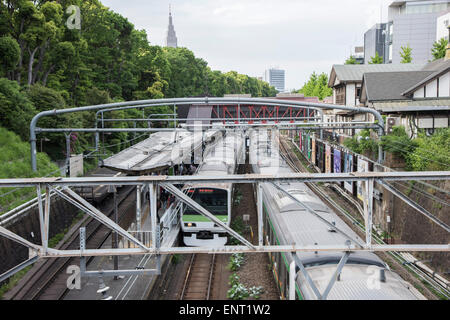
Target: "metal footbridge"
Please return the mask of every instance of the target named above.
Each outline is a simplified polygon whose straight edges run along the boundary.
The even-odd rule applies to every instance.
[[[338,251],[346,252],[355,251],[437,251],[450,252],[450,244],[412,244],[390,245],[372,243],[373,184],[391,181],[422,180],[446,180],[450,178],[450,172],[385,172],[322,174],[300,173],[284,175],[262,175],[256,174],[217,176],[193,176],[154,174],[192,160],[192,154],[202,149],[202,145],[221,131],[257,127],[281,130],[322,130],[328,128],[376,128],[380,137],[384,134],[384,120],[376,110],[315,103],[270,99],[234,98],[182,98],[126,102],[42,112],[34,117],[30,126],[32,168],[36,171],[36,135],[45,132],[90,132],[95,134],[97,151],[100,133],[125,131],[154,133],[147,139],[103,161],[103,166],[135,176],[60,178],[0,179],[0,187],[36,188],[40,225],[40,244],[33,243],[0,225],[0,235],[27,247],[30,253],[29,259],[0,276],[0,282],[38,260],[45,258],[80,257],[82,276],[111,276],[152,274],[156,275],[161,273],[161,257],[166,255],[194,253],[299,252]],[[364,246],[349,242],[344,244],[304,246],[295,244],[289,245],[265,245],[263,239],[263,218],[260,184],[265,183],[273,184],[285,181],[293,181],[314,183],[326,182],[358,181],[363,183],[369,200],[364,203],[366,237]],[[188,183],[207,182],[218,182],[255,183],[258,196],[258,245],[253,245],[176,187]],[[103,117],[104,112],[133,108],[144,109],[165,105],[175,107],[185,105],[207,107],[217,111],[209,118],[195,118],[200,124],[187,118],[165,118],[174,124],[174,128],[153,128],[150,123],[161,119],[150,118],[133,120],[149,122],[148,128],[98,128],[97,123],[94,128],[39,128],[37,124],[40,118],[73,112],[94,111],[102,116],[103,123],[109,120]],[[54,195],[64,199],[120,235],[122,243],[116,248],[86,249],[83,234],[84,230],[80,230],[80,248],[75,250],[57,250],[48,246],[49,230],[50,201]],[[94,187],[99,185],[115,187],[127,185],[136,186],[136,221],[132,228],[125,230],[73,190],[77,187]],[[180,229],[181,203],[194,208],[202,215],[212,220],[242,244],[219,247],[176,247],[175,242]],[[115,270],[87,270],[85,262],[87,257],[103,257],[108,256],[153,257],[154,264],[151,269],[144,264],[139,269]],[[369,114],[372,121],[361,123],[337,123],[329,124],[323,122],[323,110],[340,109]],[[161,211],[157,207],[159,189],[163,189],[177,199]],[[383,155],[380,148],[379,159]]]

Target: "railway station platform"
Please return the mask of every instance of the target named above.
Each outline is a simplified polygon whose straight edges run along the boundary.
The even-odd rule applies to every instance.
[[[113,276],[102,277],[103,283],[110,288],[105,296],[109,297],[113,300],[145,300],[151,291],[157,279],[158,274],[143,274],[141,275],[131,275],[118,277],[116,281]],[[81,277],[81,289],[73,289],[68,292],[63,300],[99,300],[105,297],[98,293],[100,283],[100,278],[96,276],[91,277]],[[119,257],[118,270],[155,269],[157,264],[155,255],[147,255],[143,256],[125,256]],[[111,257],[95,257],[86,267],[86,271],[114,270],[114,259]],[[177,225],[165,232],[160,245],[167,246],[174,246],[177,240],[180,229]],[[151,228],[151,221],[149,213],[149,206],[143,207],[143,217],[142,226],[143,234],[148,233]],[[168,208],[162,215],[161,221],[170,224],[171,212],[172,208]],[[105,242],[101,249],[108,249],[112,248],[112,235]],[[166,255],[161,255],[161,271],[170,257]],[[129,247],[130,243],[119,241],[119,247]],[[131,234],[135,228],[133,223],[128,230]],[[144,241],[147,245],[151,245],[151,241]]]

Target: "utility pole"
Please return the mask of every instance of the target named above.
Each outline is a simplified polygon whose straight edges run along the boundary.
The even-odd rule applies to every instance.
[[[118,213],[117,194],[117,190],[116,186],[110,186],[109,190],[108,191],[113,194],[114,217],[114,220],[117,225],[118,223]],[[117,250],[118,246],[118,234],[115,230],[112,233],[112,248]],[[113,256],[114,262],[114,270],[118,270],[118,256]],[[119,278],[118,276],[114,276],[114,280],[118,280]]]
[[[69,134],[65,134],[66,140],[66,175],[70,177],[70,158],[71,152],[70,143],[70,139],[71,133],[67,133]]]

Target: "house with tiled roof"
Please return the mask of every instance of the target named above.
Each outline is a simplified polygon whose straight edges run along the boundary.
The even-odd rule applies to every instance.
[[[369,73],[402,72],[410,72],[419,71],[424,68],[425,64],[367,64],[365,65],[333,65],[329,78],[328,86],[333,89],[333,104],[351,106],[361,106],[360,98],[363,79],[364,74]],[[326,113],[326,120],[329,122],[339,122],[366,121],[366,114],[355,114],[349,111],[336,110]],[[347,137],[352,136],[360,130],[346,129],[336,129],[335,132],[338,133],[342,140]]]
[[[403,125],[407,130],[411,136],[416,135],[419,129],[424,129],[427,133],[432,134],[435,129],[448,127],[449,123],[450,109],[450,59],[443,58],[426,64],[420,71],[392,72],[385,72],[365,73],[363,76],[360,100],[363,106],[376,109],[382,114],[387,116],[387,130],[389,133],[393,125]]]
[[[401,64],[397,65],[391,64],[367,65],[334,65],[329,78],[329,85],[333,90],[333,104],[374,108],[382,114],[387,116],[387,130],[390,131],[394,125],[403,125],[412,136],[416,135],[419,129],[424,129],[431,135],[436,128],[448,127],[450,111],[450,52],[449,57],[440,59],[426,64]],[[356,114],[346,111],[334,111],[327,114],[327,121],[332,122],[373,121],[372,116],[368,114]],[[340,134],[342,139],[355,134],[359,130],[341,129],[335,131]]]

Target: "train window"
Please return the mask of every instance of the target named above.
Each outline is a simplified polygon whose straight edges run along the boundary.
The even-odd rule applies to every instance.
[[[228,196],[226,190],[217,189],[209,188],[198,188],[194,189],[191,189],[189,193],[193,200],[213,214],[218,215],[228,215],[227,202]],[[201,214],[195,210],[188,206],[187,205],[184,213],[188,215],[194,215]]]

